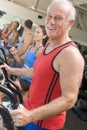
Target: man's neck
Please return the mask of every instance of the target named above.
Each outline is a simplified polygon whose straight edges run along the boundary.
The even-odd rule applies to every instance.
[[[72,40],[68,37],[69,38],[63,39],[65,38],[61,39],[53,39],[48,41],[50,41],[50,45],[53,46],[59,46],[68,42]]]

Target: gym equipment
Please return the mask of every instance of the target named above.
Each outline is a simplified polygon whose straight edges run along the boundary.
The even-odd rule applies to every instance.
[[[9,109],[7,109],[2,105],[0,105],[0,115],[2,116],[3,120],[3,124],[6,129],[7,127],[7,130],[15,130],[15,128],[14,123],[10,114],[8,110]]]
[[[0,92],[1,92],[7,95],[9,98],[11,102],[11,109],[16,109],[18,107],[19,103],[22,103],[23,101],[22,96],[19,90],[19,89],[14,82],[10,79],[8,77],[7,70],[6,72],[5,68],[1,69],[3,70],[3,72],[5,80],[5,86],[0,85]],[[3,126],[8,130],[22,130],[25,128],[21,127],[15,127],[11,116],[9,111],[8,108],[4,107],[6,106],[0,105],[0,113],[2,117],[3,121]],[[4,50],[1,48],[0,48],[3,54],[3,57],[0,57],[0,65],[5,64],[3,63],[7,63],[7,62]],[[11,88],[11,84],[15,87],[13,88],[12,86]]]
[[[72,109],[73,111],[79,119],[83,121],[87,121],[87,65],[85,65],[84,74],[83,73],[83,78],[81,86],[78,97],[78,99],[75,105]]]

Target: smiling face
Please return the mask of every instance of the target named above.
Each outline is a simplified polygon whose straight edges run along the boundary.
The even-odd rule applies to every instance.
[[[44,35],[42,29],[38,26],[35,31],[34,34],[34,40],[39,42],[40,40],[42,42],[44,38]]]
[[[62,37],[67,34],[68,34],[68,32],[70,25],[69,21],[67,21],[67,19],[69,15],[69,7],[68,9],[66,4],[66,6],[64,5],[59,4],[55,3],[53,3],[53,5],[52,3],[48,9],[46,18],[45,23],[46,30],[47,34],[49,37],[49,39],[56,39],[57,38],[58,39]]]
[[[19,24],[18,22],[13,22],[11,26],[12,31],[13,30],[16,30],[18,28]]]

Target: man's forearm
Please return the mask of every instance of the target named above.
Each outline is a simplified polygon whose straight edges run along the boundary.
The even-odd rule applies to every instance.
[[[43,119],[41,120],[45,119],[58,115],[62,113],[63,112],[64,112],[69,109],[73,106],[73,104],[72,100],[66,99],[63,97],[58,98],[60,99],[56,99],[49,103],[45,105],[40,107],[33,110],[32,109],[31,115],[32,119],[30,120],[33,122],[39,120],[40,120]]]

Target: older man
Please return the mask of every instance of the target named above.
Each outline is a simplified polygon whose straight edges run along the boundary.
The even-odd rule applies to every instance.
[[[45,22],[46,31],[49,37],[49,41],[43,52],[38,58],[35,63],[34,70],[33,78],[29,92],[29,98],[24,102],[24,106],[20,105],[19,104],[19,109],[10,111],[13,118],[14,122],[16,126],[23,126],[27,125],[24,130],[43,130],[47,129],[52,130],[61,130],[64,126],[66,115],[66,111],[74,106],[75,103],[77,99],[79,90],[81,83],[83,74],[84,66],[84,60],[74,42],[70,39],[69,35],[69,31],[73,25],[75,20],[75,13],[76,15],[75,9],[72,4],[72,3],[67,0],[53,0],[53,1],[49,6],[47,10],[47,14]]]

